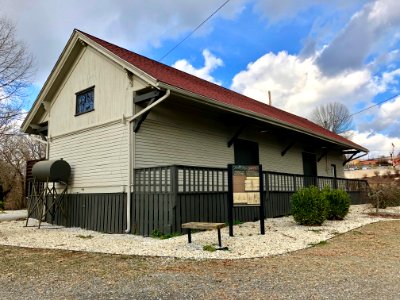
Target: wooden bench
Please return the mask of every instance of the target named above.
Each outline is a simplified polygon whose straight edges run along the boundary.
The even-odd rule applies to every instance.
[[[199,222],[188,222],[190,223],[185,223],[181,225],[182,230],[183,229],[188,229],[188,243],[191,243],[191,231],[192,229],[203,230],[208,230],[217,229],[218,231],[218,241],[219,247],[222,247],[221,237],[221,233],[220,229],[226,226],[225,223],[219,223]]]

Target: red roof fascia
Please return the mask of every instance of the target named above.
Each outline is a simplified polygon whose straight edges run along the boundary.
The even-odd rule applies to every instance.
[[[78,30],[80,32],[96,43],[103,47],[127,62],[148,74],[157,80],[164,83],[213,100],[249,111],[263,115],[281,122],[293,125],[311,133],[319,135],[353,147],[357,149],[363,149],[365,148],[312,122],[304,118],[295,115],[253,99],[220,86],[153,60],[120,47],[86,33]]]

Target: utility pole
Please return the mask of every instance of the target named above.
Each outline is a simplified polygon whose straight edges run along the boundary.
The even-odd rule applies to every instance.
[[[395,146],[393,142],[392,145],[392,152],[390,153],[392,164],[393,169],[395,165],[394,162],[394,156]]]

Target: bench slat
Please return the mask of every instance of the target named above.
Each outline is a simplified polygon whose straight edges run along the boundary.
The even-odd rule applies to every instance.
[[[201,229],[205,230],[218,229],[222,228],[226,226],[225,223],[218,223],[200,222],[188,222],[190,223],[185,223],[181,225],[181,228],[188,229]]]

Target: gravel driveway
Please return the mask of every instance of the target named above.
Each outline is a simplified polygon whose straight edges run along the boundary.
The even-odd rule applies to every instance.
[[[354,205],[350,207],[350,212],[343,221],[325,221],[322,226],[304,226],[296,224],[292,216],[277,218],[270,218],[265,221],[266,235],[259,235],[259,222],[247,222],[234,227],[234,237],[229,237],[227,226],[221,230],[223,245],[228,247],[228,251],[216,251],[212,252],[203,250],[203,246],[218,242],[216,230],[200,232],[193,234],[193,242],[189,244],[185,235],[163,240],[129,234],[107,234],[76,228],[66,228],[43,223],[40,230],[35,226],[25,227],[25,221],[0,222],[0,244],[10,246],[67,250],[127,255],[156,256],[163,256],[190,259],[232,259],[257,258],[280,254],[307,248],[311,245],[325,241],[336,235],[382,219],[378,217],[372,217],[366,214],[371,209],[366,205]],[[37,224],[36,220],[30,219],[28,225]]]
[[[12,210],[10,211],[0,211],[0,222],[3,221],[7,221],[14,220],[23,219],[27,217],[27,210]]]
[[[166,258],[142,257],[53,250],[30,249],[0,246],[0,299],[240,299],[400,299],[400,221],[389,221],[371,224],[336,237],[327,242],[314,247],[284,255],[259,259],[227,260],[205,260],[201,261]]]

